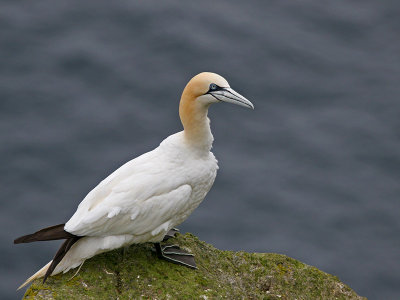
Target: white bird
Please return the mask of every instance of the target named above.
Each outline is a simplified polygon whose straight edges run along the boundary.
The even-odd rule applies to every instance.
[[[26,243],[45,240],[66,239],[52,260],[23,283],[19,288],[23,287],[38,278],[44,277],[44,282],[48,276],[64,272],[82,265],[85,260],[97,254],[133,244],[149,242],[154,243],[158,257],[189,267],[196,268],[193,256],[178,247],[161,247],[160,242],[174,235],[174,227],[183,222],[203,200],[213,184],[218,168],[217,161],[211,152],[213,137],[207,115],[210,104],[218,102],[227,102],[254,109],[253,104],[243,96],[234,91],[223,77],[214,73],[204,72],[192,78],[183,91],[180,102],[179,113],[184,130],[168,137],[156,148],[128,162],[119,168],[98,184],[82,201],[74,214],[66,224],[62,224],[43,229],[35,233],[18,238],[13,243]]]

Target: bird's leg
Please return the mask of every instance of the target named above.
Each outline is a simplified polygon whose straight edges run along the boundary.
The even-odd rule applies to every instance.
[[[167,241],[168,239],[176,237],[176,235],[179,231],[179,229],[175,228],[171,228],[173,229],[170,229],[164,237],[163,242]]]
[[[125,259],[127,256],[127,254],[129,250],[128,251],[129,247],[130,246],[124,246],[122,250],[122,260],[125,261]]]
[[[175,245],[168,245],[164,247],[161,247],[160,243],[154,243],[155,248],[157,255],[160,259],[163,259],[173,263],[185,266],[193,269],[197,269],[193,254],[191,254]]]

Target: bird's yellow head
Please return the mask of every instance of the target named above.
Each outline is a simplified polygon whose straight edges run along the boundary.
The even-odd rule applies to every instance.
[[[196,102],[207,107],[211,104],[217,102],[228,102],[250,108],[255,109],[252,103],[244,97],[231,89],[227,81],[221,76],[217,74],[209,72],[202,72],[191,79],[186,86],[183,92],[181,100],[181,105],[188,105],[192,102]]]
[[[208,72],[203,72],[193,77],[186,86],[182,94],[179,109],[180,118],[184,127],[185,135],[188,140],[197,141],[201,140],[210,135],[207,114],[208,108],[212,103],[223,102],[227,102],[254,109],[253,104],[243,96],[233,90],[225,79],[221,76],[217,74]]]

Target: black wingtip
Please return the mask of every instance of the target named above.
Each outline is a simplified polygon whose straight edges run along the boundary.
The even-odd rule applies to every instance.
[[[30,234],[28,235],[22,236],[14,240],[14,244],[27,243],[31,242],[32,234]]]
[[[75,242],[76,243],[83,236],[77,236],[70,233],[64,230],[65,224],[60,224],[58,225],[52,226],[38,231],[32,234],[22,236],[14,240],[14,244],[27,243],[38,241],[46,241],[53,240],[66,239],[56,254],[54,258],[46,272],[44,276],[43,283],[45,283],[47,279],[52,273],[58,264],[63,258]]]
[[[75,236],[66,240],[65,241],[60,248],[53,259],[52,262],[47,270],[43,280],[43,284],[52,273],[56,267],[70,249],[81,237]]]
[[[14,244],[27,243],[38,241],[58,240],[61,239],[69,239],[77,236],[65,231],[64,228],[65,224],[60,224],[54,226],[48,227],[40,230],[32,234],[27,234],[29,235],[22,236],[14,240]]]

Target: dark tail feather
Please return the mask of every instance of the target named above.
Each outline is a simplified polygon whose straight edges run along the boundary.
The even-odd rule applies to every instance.
[[[74,237],[69,238],[65,241],[57,252],[54,258],[53,259],[51,264],[47,270],[43,280],[43,284],[52,273],[56,267],[70,249],[81,237],[77,236],[72,236]]]
[[[64,228],[65,224],[60,224],[58,225],[52,226],[38,231],[32,234],[26,235],[18,238],[14,240],[14,244],[24,243],[28,243],[38,241],[46,241],[51,240],[66,239],[70,239],[76,237],[76,236],[72,234],[65,231]]]

